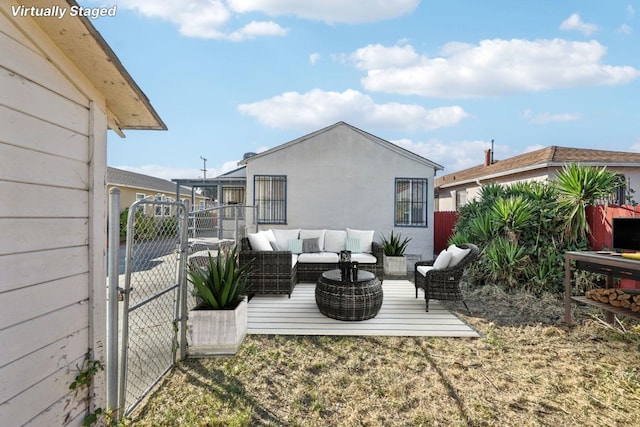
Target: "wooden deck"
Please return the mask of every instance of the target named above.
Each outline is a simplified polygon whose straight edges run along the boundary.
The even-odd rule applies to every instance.
[[[315,283],[301,283],[296,286],[290,299],[285,295],[256,295],[249,303],[248,334],[303,335],[379,336],[421,336],[444,337],[482,337],[480,334],[459,318],[442,307],[438,301],[430,301],[430,311],[426,313],[423,292],[419,290],[419,298],[415,299],[415,289],[412,283],[406,280],[385,280],[383,284],[384,300],[381,310],[375,318],[363,321],[341,321],[329,318],[320,313],[315,303]]]

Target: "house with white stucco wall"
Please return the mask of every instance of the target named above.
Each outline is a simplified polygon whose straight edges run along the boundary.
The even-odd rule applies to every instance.
[[[376,231],[374,239],[379,241],[383,233],[387,238],[392,231],[412,239],[405,254],[419,258],[431,259],[433,255],[433,190],[435,174],[442,166],[390,142],[343,122],[332,125],[255,155],[247,156],[240,163],[246,167],[246,204],[257,205],[257,221],[259,229],[278,228],[339,229],[348,228]]]

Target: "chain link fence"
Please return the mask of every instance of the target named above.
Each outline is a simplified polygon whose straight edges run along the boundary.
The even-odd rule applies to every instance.
[[[123,303],[120,335],[121,339],[120,350],[119,407],[124,409],[125,416],[131,412],[148,392],[176,362],[179,345],[179,321],[181,317],[180,292],[184,289],[184,269],[185,264],[187,215],[185,206],[178,202],[167,202],[147,200],[141,200],[134,203],[129,210],[126,234],[127,240],[125,256]]]
[[[122,276],[123,287],[118,289],[119,300],[117,344],[115,349],[110,347],[109,353],[117,355],[118,367],[112,382],[116,383],[117,392],[109,385],[110,395],[115,393],[119,416],[130,414],[148,393],[174,365],[176,361],[186,355],[186,313],[197,304],[192,285],[187,281],[187,267],[208,259],[209,254],[215,256],[218,249],[232,248],[239,239],[256,230],[255,207],[238,205],[216,207],[188,213],[185,205],[179,202],[168,202],[144,199],[135,202],[129,209],[126,228],[126,245],[123,259],[124,269],[114,266],[112,271],[125,271]]]

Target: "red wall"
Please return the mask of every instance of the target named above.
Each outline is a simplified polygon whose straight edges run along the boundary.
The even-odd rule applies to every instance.
[[[448,246],[447,242],[452,235],[453,231],[458,219],[458,212],[454,211],[439,211],[434,213],[434,254],[439,254],[442,250],[447,248]]]
[[[625,205],[624,206],[610,205],[606,206],[602,205],[596,206],[589,206],[585,209],[591,232],[589,239],[590,246],[592,250],[612,249],[612,219],[615,217],[627,217],[640,216],[640,206],[636,207]],[[640,289],[640,282],[628,279],[621,279],[620,288],[633,288]]]

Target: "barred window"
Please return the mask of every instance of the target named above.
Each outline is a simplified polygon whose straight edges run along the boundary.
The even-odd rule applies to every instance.
[[[244,204],[245,198],[245,187],[222,187],[222,200],[224,205],[240,205]],[[234,219],[236,211],[235,209],[222,209],[222,217],[225,219]],[[238,213],[244,218],[244,210],[238,210]]]
[[[395,183],[395,218],[394,222],[396,226],[404,226],[427,227],[427,179],[421,178],[396,178]]]
[[[258,206],[257,222],[261,224],[286,224],[286,186],[287,180],[286,176],[256,175],[254,178],[254,204]]]

